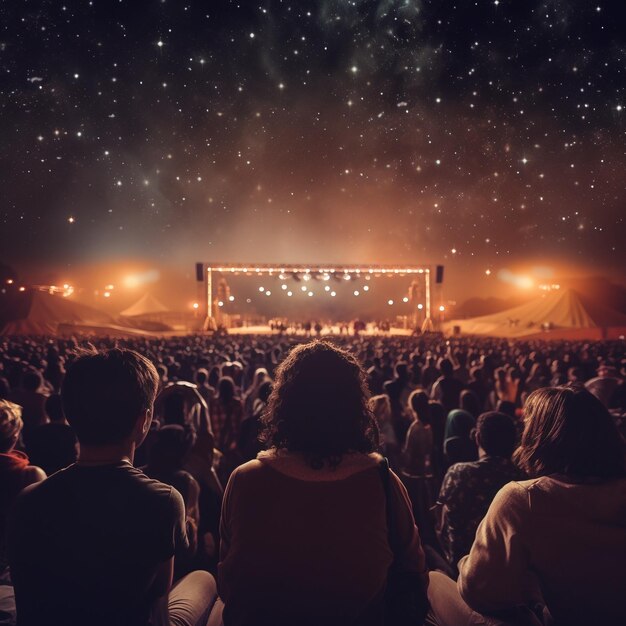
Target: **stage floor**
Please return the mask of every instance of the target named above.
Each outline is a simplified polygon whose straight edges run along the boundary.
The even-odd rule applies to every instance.
[[[243,335],[248,334],[257,334],[278,335],[278,331],[274,331],[267,325],[259,325],[257,326],[250,326],[228,329],[228,334],[233,335],[239,334]],[[369,328],[359,334],[367,336],[410,336],[412,331],[407,329],[393,328],[388,332],[383,333],[374,329]],[[329,336],[341,335],[339,326],[333,326],[331,327],[324,327],[321,332],[322,336]],[[287,336],[305,336],[305,332],[301,330],[293,331],[291,329],[283,334]],[[315,333],[311,331],[309,336],[316,337]],[[353,334],[351,330],[348,334],[350,336]]]

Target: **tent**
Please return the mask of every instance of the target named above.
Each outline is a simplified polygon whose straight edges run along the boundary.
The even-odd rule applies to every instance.
[[[169,312],[169,309],[164,305],[155,297],[148,293],[146,293],[135,303],[120,313],[122,317],[156,316]]]
[[[598,304],[589,300],[574,290],[568,289],[549,292],[525,304],[494,314],[462,320],[452,320],[444,324],[444,333],[479,335],[508,338],[579,339],[594,339],[617,338],[626,334],[626,315]]]
[[[2,335],[56,335],[61,324],[74,326],[89,325],[107,326],[115,324],[114,318],[98,310],[60,296],[38,291],[33,291],[24,295],[31,300],[24,309],[25,313],[22,317],[8,321],[1,330]]]

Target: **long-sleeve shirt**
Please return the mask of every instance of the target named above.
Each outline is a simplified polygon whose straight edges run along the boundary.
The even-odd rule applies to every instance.
[[[478,530],[470,554],[459,562],[458,588],[463,598],[472,609],[484,613],[491,613],[535,602],[538,589],[556,623],[571,626],[598,624],[613,626],[626,625],[626,479],[600,483],[575,484],[558,477],[543,477],[532,480],[509,483],[498,492]]]

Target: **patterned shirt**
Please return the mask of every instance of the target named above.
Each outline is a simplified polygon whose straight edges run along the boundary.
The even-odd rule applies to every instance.
[[[478,525],[482,520],[497,492],[508,482],[519,480],[523,477],[519,469],[507,458],[487,456],[477,461],[471,462],[457,463],[451,466],[445,475],[439,495],[438,502],[444,505],[441,535],[442,546],[449,562],[455,567],[460,558],[468,554],[473,543]]]

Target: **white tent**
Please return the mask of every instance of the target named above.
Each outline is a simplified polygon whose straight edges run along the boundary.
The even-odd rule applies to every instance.
[[[34,291],[26,296],[31,298],[29,310],[25,317],[8,322],[1,331],[3,335],[55,335],[60,325],[92,325],[107,326],[115,323],[112,317],[98,310],[63,297],[59,295],[53,295],[44,292]]]
[[[139,300],[129,307],[121,312],[120,315],[124,317],[155,316],[169,312],[168,308],[160,302],[157,298],[147,292]]]
[[[626,315],[619,312],[588,301],[574,290],[567,289],[549,292],[526,304],[494,314],[462,320],[452,320],[444,324],[444,332],[510,338],[581,339],[599,339],[622,335],[626,332]]]

